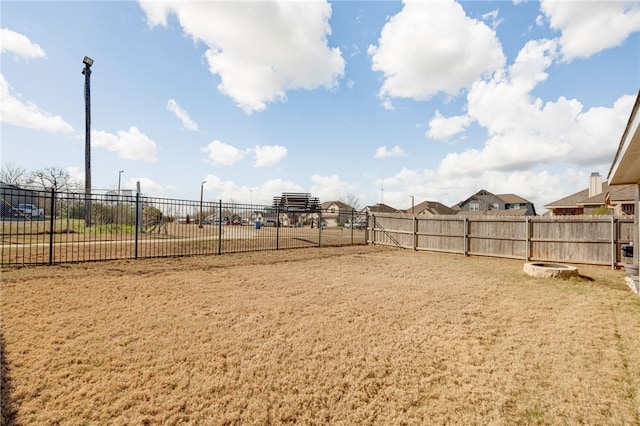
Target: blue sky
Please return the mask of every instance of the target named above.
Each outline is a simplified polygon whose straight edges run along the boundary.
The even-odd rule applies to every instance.
[[[599,172],[605,179],[640,86],[640,3],[604,1],[524,1],[418,1],[156,2],[5,1],[1,2],[1,161],[31,171],[48,167],[62,167],[84,183],[84,109],[82,61],[85,54],[94,60],[91,78],[92,132],[92,188],[115,189],[122,169],[122,188],[134,188],[138,180],[145,195],[198,200],[203,180],[205,200],[267,203],[282,192],[308,192],[324,201],[343,199],[350,193],[358,197],[362,206],[382,202],[402,209],[427,199],[453,205],[483,188],[496,194],[514,193],[534,202],[540,214],[545,204],[587,187],[590,172]]]

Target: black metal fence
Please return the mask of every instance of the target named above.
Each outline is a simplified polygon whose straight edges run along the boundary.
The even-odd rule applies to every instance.
[[[2,266],[166,257],[205,255],[311,247],[367,244],[366,218],[353,211],[324,211],[317,207],[303,208],[276,204],[262,205],[184,200],[113,194],[102,195],[66,192],[29,190],[5,185],[2,189],[2,204],[0,211],[2,226],[1,261]]]

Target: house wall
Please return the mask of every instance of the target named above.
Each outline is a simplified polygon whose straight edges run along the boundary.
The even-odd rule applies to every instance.
[[[580,215],[584,214],[584,208],[559,208],[557,209],[552,209],[551,211],[553,216],[578,215]]]

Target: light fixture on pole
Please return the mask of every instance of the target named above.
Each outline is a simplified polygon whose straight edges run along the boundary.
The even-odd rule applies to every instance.
[[[203,188],[204,184],[208,181],[204,181],[201,183],[200,200],[200,206],[199,223],[199,227],[202,228],[203,227],[202,223],[203,219]]]
[[[91,138],[90,140],[91,122],[90,93],[90,83],[91,67],[94,61],[86,55],[83,60],[85,66],[82,71],[82,73],[85,77],[84,91],[85,105],[85,213],[85,226],[87,227],[91,226]]]

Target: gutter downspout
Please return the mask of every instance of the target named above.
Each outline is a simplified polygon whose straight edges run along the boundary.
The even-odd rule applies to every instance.
[[[640,200],[640,182],[635,185],[634,206],[634,232],[633,237],[634,241],[633,258],[633,264],[635,268],[635,277],[631,277],[635,286],[635,290],[636,294],[640,295],[640,277],[638,271],[639,271],[640,247]]]

